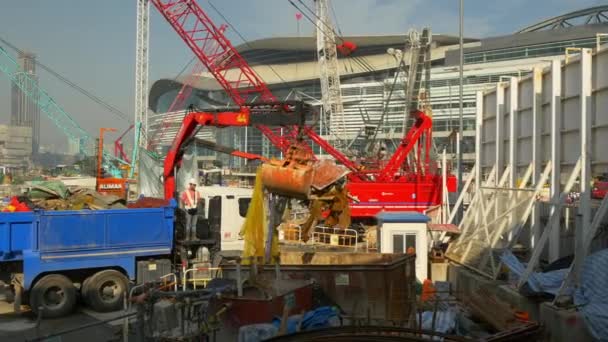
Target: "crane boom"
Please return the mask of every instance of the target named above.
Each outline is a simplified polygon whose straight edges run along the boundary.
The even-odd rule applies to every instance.
[[[328,118],[333,131],[338,136],[339,141],[343,139],[346,132],[344,117],[344,110],[341,96],[340,83],[340,77],[338,67],[338,62],[335,33],[332,26],[328,13],[328,7],[327,0],[315,0],[317,21],[316,27],[317,39],[317,53],[320,76],[323,109],[325,114]]]
[[[225,36],[221,28],[217,27],[207,15],[194,0],[151,0],[154,5],[198,58],[207,68],[235,103],[240,106],[255,99],[264,102],[275,102],[276,98],[257,74],[253,70]],[[280,135],[280,129],[275,132],[263,125],[256,126],[272,144],[281,150],[285,152],[292,143]],[[295,137],[295,131],[290,134]]]
[[[187,81],[182,86],[177,95],[167,110],[168,113],[184,108],[185,103],[192,93],[193,88],[196,81],[204,70],[205,66],[200,61],[195,63],[189,74]],[[167,117],[162,121],[160,130],[156,130],[154,135],[150,136],[148,143],[148,148],[152,150],[159,144],[170,125],[170,119]],[[219,28],[220,32],[224,32],[227,28],[227,24],[223,24]]]
[[[6,75],[11,81],[15,85],[34,103],[40,108],[55,125],[59,129],[71,140],[79,142],[79,153],[84,156],[93,152],[92,145],[95,141],[89,133],[85,130],[43,89],[34,81],[4,49],[0,47],[0,71]],[[128,162],[114,156],[104,150],[103,155],[106,161],[116,161],[123,164],[128,164]]]
[[[237,105],[244,105],[254,99],[264,102],[275,102],[276,98],[257,74],[232,45],[222,32],[211,20],[194,0],[150,0],[199,59],[207,68]],[[297,130],[290,126],[286,135],[282,135],[279,127],[274,131],[263,125],[254,126],[263,133],[273,145],[285,153],[292,144],[297,135]],[[319,145],[329,154],[336,159],[341,161],[352,171],[358,171],[358,165],[351,161],[339,151],[327,143],[310,128],[305,128],[304,133],[313,141],[324,141]]]

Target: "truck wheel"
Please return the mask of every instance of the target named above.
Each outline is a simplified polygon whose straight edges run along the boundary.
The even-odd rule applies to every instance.
[[[87,288],[89,283],[90,283],[90,278],[91,280],[92,276],[89,276],[83,280],[81,284],[80,291],[82,296],[84,296],[84,294]]]
[[[84,284],[82,292],[83,297],[87,305],[97,312],[107,312],[119,310],[123,308],[123,300],[124,294],[128,289],[128,279],[120,272],[113,270],[105,270],[97,273],[90,277]]]
[[[40,307],[44,308],[42,314],[44,318],[51,318],[60,317],[72,312],[76,303],[76,289],[71,280],[62,275],[56,274],[51,274],[43,277],[35,284],[30,293],[30,305],[33,312],[37,314]]]

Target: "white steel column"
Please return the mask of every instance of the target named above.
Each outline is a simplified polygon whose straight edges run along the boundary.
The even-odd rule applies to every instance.
[[[511,172],[509,176],[509,186],[511,189],[515,188],[516,180],[518,175],[517,154],[517,150],[516,148],[518,144],[517,134],[518,95],[518,79],[515,77],[510,77],[509,82],[509,158],[509,162],[511,165]],[[515,221],[515,210],[509,216],[509,226],[512,226]],[[508,240],[510,241],[514,238],[511,230],[508,235]],[[512,192],[509,196],[511,199],[517,196],[517,192]]]
[[[495,157],[496,171],[496,181],[502,177],[502,173],[504,169],[504,136],[503,132],[504,130],[503,126],[504,120],[504,94],[505,90],[502,82],[499,82],[496,87],[496,132],[495,141],[496,153]]]
[[[515,188],[516,179],[518,174],[517,159],[517,150],[516,148],[518,140],[517,138],[518,134],[516,124],[517,126],[518,102],[518,79],[515,77],[510,77],[509,88],[510,92],[509,104],[510,102],[509,109],[509,162],[512,166],[511,173],[509,179],[509,188]]]
[[[148,124],[148,85],[149,37],[149,17],[150,9],[149,0],[137,0],[137,6],[136,41],[136,58],[135,81],[135,123],[141,122],[141,129],[139,143],[140,146],[147,146]]]
[[[553,60],[551,67],[551,97],[550,104],[551,126],[550,134],[551,146],[551,158],[552,164],[551,179],[550,198],[553,199],[557,198],[561,192],[561,129],[562,125],[561,121],[561,107],[562,109],[561,98],[562,89],[561,82],[561,60]],[[561,227],[560,220],[555,220],[552,227],[548,227],[551,231],[549,246],[549,261],[552,262],[560,258],[560,243]],[[551,203],[551,207],[550,216],[557,215],[561,216],[561,212],[555,213],[557,207],[557,203]]]
[[[482,136],[483,134],[483,121],[484,99],[482,90],[476,93],[476,117],[475,156],[476,161],[474,170],[475,186],[475,196],[481,196],[481,188],[482,180],[481,178],[483,163],[482,164],[483,154]],[[477,225],[481,224],[482,214],[481,210],[477,210],[477,214],[475,218],[475,222]]]
[[[542,131],[542,122],[541,117],[543,112],[542,105],[542,82],[543,73],[542,68],[536,67],[533,70],[533,86],[532,109],[532,163],[533,167],[532,180],[532,184],[536,184],[539,182],[540,170],[543,160],[541,147]],[[535,203],[532,216],[530,247],[534,248],[537,240],[540,238],[540,208],[538,203]]]
[[[581,122],[581,155],[582,161],[580,186],[581,184],[581,193],[580,206],[582,217],[582,223],[581,227],[583,230],[581,236],[584,240],[588,231],[591,221],[591,209],[590,205],[591,199],[590,195],[591,189],[591,138],[592,106],[591,100],[592,92],[592,49],[581,49],[581,94],[580,98]],[[585,258],[586,254],[585,248],[578,248],[579,244],[576,244],[575,257]]]
[[[476,119],[475,156],[475,160],[476,158],[474,173],[475,171],[475,189],[476,193],[479,191],[482,183],[481,176],[482,164],[482,155],[483,157],[482,148],[483,120],[483,105],[484,100],[482,91],[478,91],[476,94]]]
[[[572,171],[570,174],[562,193],[558,194],[554,197],[551,200],[555,208],[556,213],[549,216],[548,221],[535,248],[532,250],[532,254],[524,272],[518,282],[518,288],[521,288],[527,281],[529,277],[536,269],[543,249],[548,239],[551,232],[551,227],[555,227],[556,221],[558,228],[561,214],[561,210],[564,204],[567,194],[572,188],[579,175],[580,175],[582,158],[579,158]]]

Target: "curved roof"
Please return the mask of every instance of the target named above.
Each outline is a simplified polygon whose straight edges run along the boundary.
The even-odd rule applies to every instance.
[[[575,11],[551,18],[529,26],[522,29],[516,33],[532,32],[546,30],[551,30],[559,28],[563,28],[588,25],[593,24],[608,23],[608,5],[603,5]]]
[[[236,48],[251,66],[257,65],[272,64],[300,63],[310,61],[316,61],[316,37],[308,36],[301,37],[278,37],[261,39],[245,43],[237,46]],[[358,48],[352,53],[352,57],[384,54],[389,47],[398,48],[403,48],[407,38],[406,34],[394,35],[356,36],[343,37],[343,41],[347,41],[354,43]],[[458,36],[454,36],[441,34],[433,34],[432,39],[435,47],[445,46],[458,44]],[[465,38],[465,43],[478,41],[478,39],[469,38]],[[339,45],[342,41],[338,41]]]
[[[280,37],[266,38],[255,40],[236,46],[236,49],[240,52],[259,49],[301,50],[316,50],[316,37],[310,36],[304,36],[300,37]],[[407,34],[399,34],[397,35],[377,35],[355,36],[344,37],[343,39],[354,43],[359,47],[375,46],[382,45],[393,45],[402,46],[407,38]],[[458,44],[459,40],[458,35],[432,34],[432,41],[441,46]],[[465,38],[465,42],[469,42],[478,41],[478,39],[470,38]]]
[[[163,78],[154,82],[151,87],[149,93],[149,107],[153,112],[158,112],[158,101],[159,97],[168,92],[175,91],[180,91],[184,84],[190,84],[193,82],[193,87],[202,93],[198,95],[203,98],[209,103],[214,103],[219,106],[225,105],[225,101],[219,101],[213,98],[211,91],[222,89],[219,83],[214,78],[204,77],[199,77],[192,79],[188,74],[174,79]]]

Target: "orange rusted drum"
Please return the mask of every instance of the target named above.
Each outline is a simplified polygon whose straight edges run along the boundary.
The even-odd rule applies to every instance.
[[[269,192],[285,196],[301,199],[307,199],[310,193],[312,181],[314,173],[312,167],[305,165],[293,165],[283,166],[272,163],[266,163],[262,165],[262,181],[265,187]]]

